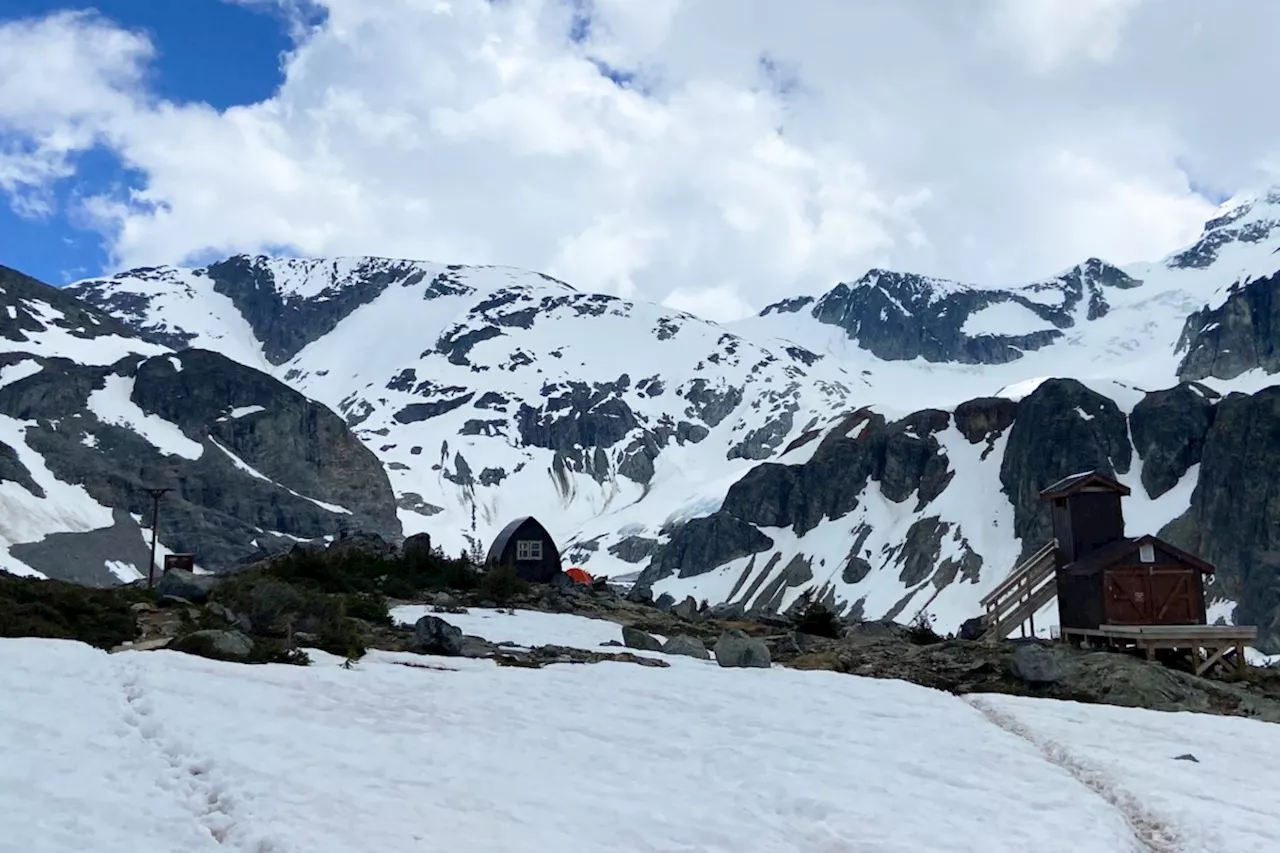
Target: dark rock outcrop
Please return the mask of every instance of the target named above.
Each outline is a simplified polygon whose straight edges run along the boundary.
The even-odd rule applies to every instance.
[[[173,487],[162,503],[162,540],[172,550],[194,553],[202,566],[215,571],[234,567],[258,551],[287,541],[284,537],[317,538],[348,529],[365,529],[398,539],[400,531],[393,492],[378,459],[348,429],[339,416],[266,375],[209,351],[187,350],[178,354],[145,358],[133,355],[110,367],[86,366],[63,360],[36,358],[41,370],[0,388],[0,413],[35,423],[25,431],[25,441],[58,479],[79,485],[96,502],[117,510],[114,527],[82,533],[55,534],[39,542],[15,545],[11,553],[49,575],[102,585],[120,581],[103,568],[108,560],[146,569],[145,541],[133,517],[150,519],[151,499],[145,488],[158,485]],[[158,430],[160,447],[137,432],[130,418],[148,423],[142,430]],[[95,551],[88,563],[81,557]]]
[[[1259,626],[1258,649],[1273,653],[1280,652],[1280,482],[1275,473],[1280,470],[1280,387],[1272,387],[1249,396],[1234,393],[1219,402],[1202,451],[1199,477],[1188,512],[1167,526],[1161,535],[1215,565],[1218,570],[1208,595],[1238,601],[1235,622]]]
[[[1039,497],[1040,491],[1063,477],[1082,471],[1095,470],[1112,476],[1129,471],[1132,456],[1126,416],[1113,401],[1073,379],[1049,379],[1019,402],[1016,417],[1010,429],[1000,471],[1000,481],[1015,509],[1014,532],[1023,542],[1023,556],[1028,556],[1052,537],[1051,515]]]
[[[1204,442],[1214,418],[1214,402],[1220,395],[1203,385],[1183,383],[1171,389],[1148,393],[1134,408],[1130,417],[1131,433],[1135,449],[1142,461],[1142,483],[1149,496],[1156,498],[1175,486],[1190,467],[1200,462]]]
[[[1269,373],[1280,373],[1280,273],[1233,286],[1227,299],[1215,308],[1206,307],[1187,318],[1177,348],[1186,353],[1178,369],[1179,377],[1185,381],[1209,378],[1231,379],[1251,369],[1260,368]]]

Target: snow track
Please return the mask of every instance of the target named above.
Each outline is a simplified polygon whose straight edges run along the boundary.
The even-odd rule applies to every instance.
[[[1165,819],[1147,809],[1139,800],[1106,775],[1082,762],[1061,744],[1037,734],[1011,715],[997,709],[980,697],[969,696],[963,699],[995,726],[1025,741],[1034,747],[1052,764],[1062,769],[1117,810],[1133,831],[1136,853],[1194,853],[1191,849]]]
[[[159,789],[178,799],[217,844],[229,849],[246,853],[292,853],[292,849],[277,840],[256,835],[245,826],[237,807],[237,799],[226,779],[212,761],[196,754],[171,735],[158,717],[140,669],[133,659],[115,663],[125,699],[124,720],[146,747],[159,755],[170,771],[155,783]]]

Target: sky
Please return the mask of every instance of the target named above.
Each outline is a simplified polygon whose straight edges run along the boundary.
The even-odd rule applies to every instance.
[[[1238,0],[810,0],[350,0],[103,0],[93,8],[43,0],[6,0],[0,7],[0,262],[58,284],[134,266],[203,262],[237,252],[316,256],[369,254],[467,264],[507,264],[546,272],[581,288],[656,301],[713,319],[735,319],[788,296],[819,293],[879,266],[995,286],[1050,276],[1093,255],[1119,264],[1156,259],[1193,240],[1221,200],[1280,182],[1280,113],[1269,107],[1280,59],[1269,40],[1280,28],[1280,4]]]

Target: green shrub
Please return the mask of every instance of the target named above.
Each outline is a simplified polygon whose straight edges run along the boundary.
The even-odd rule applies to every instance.
[[[389,611],[386,598],[382,595],[362,593],[344,595],[343,602],[346,613],[349,617],[357,618],[378,625],[392,625],[393,621]]]
[[[842,627],[838,618],[835,613],[820,601],[812,601],[800,611],[794,622],[795,631],[811,635],[839,639]]]
[[[531,589],[530,584],[519,576],[514,567],[507,565],[492,566],[482,575],[476,592],[483,599],[490,600],[500,605],[507,603],[517,596],[525,594]]]
[[[19,577],[0,571],[0,637],[35,637],[81,641],[100,648],[108,649],[136,638],[139,632],[135,616],[129,606],[139,599],[137,591],[124,588],[94,589],[60,581]]]

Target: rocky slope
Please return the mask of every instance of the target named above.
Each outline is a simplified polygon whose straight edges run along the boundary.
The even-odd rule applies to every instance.
[[[656,591],[784,611],[808,588],[869,617],[934,614],[940,628],[953,629],[1018,559],[1046,538],[1048,522],[1034,495],[1053,479],[1087,467],[1110,471],[1135,490],[1125,507],[1131,532],[1162,531],[1220,564],[1213,616],[1260,622],[1266,647],[1276,647],[1274,525],[1269,513],[1274,438],[1265,427],[1276,347],[1270,316],[1280,263],[1280,191],[1226,206],[1193,245],[1159,262],[1119,268],[1095,257],[1041,282],[989,289],[878,269],[816,298],[787,299],[740,323],[717,325],[651,305],[588,294],[534,273],[377,259],[295,260],[237,257],[199,269],[138,269],[69,289],[157,345],[207,347],[264,370],[339,411],[388,468],[406,531],[426,530],[451,552],[482,545],[512,516],[536,513],[562,541],[569,561],[609,575],[641,571]]]
[[[171,353],[66,293],[0,266],[0,335],[6,340],[0,370],[0,569],[105,586],[146,573],[151,509],[150,486],[173,487],[164,502],[161,543],[165,550],[196,553],[201,567],[212,571],[231,567],[265,547],[338,534],[345,527],[371,529],[393,537],[400,534],[391,487],[375,455],[352,435],[340,417],[267,375],[214,352],[194,349]]]

